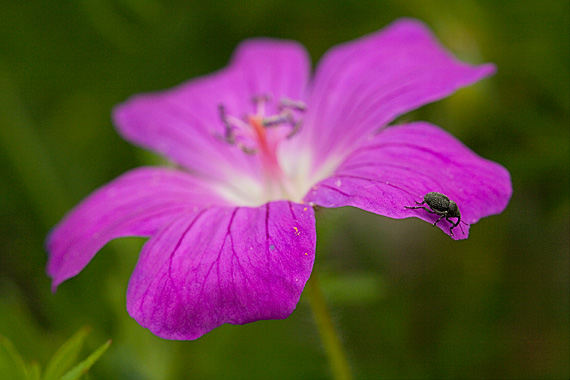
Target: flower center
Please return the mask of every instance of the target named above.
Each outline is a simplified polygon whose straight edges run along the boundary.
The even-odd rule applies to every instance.
[[[255,113],[247,114],[239,118],[227,113],[224,105],[219,105],[220,118],[224,127],[224,135],[219,137],[224,141],[240,149],[246,154],[258,156],[261,165],[263,182],[256,185],[255,189],[251,187],[251,181],[240,177],[232,181],[232,187],[238,189],[239,196],[228,196],[238,203],[248,205],[258,205],[273,200],[286,199],[300,201],[298,192],[294,183],[284,172],[277,156],[277,149],[280,143],[296,135],[300,129],[302,124],[300,117],[306,108],[303,102],[282,98],[276,106],[271,104],[269,95],[253,97]],[[267,115],[270,107],[277,111],[272,114]]]

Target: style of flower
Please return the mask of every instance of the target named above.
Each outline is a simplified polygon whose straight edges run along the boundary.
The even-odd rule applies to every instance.
[[[143,167],[130,171],[94,192],[74,209],[51,232],[46,246],[49,253],[48,273],[53,280],[53,291],[64,281],[78,274],[108,241],[123,236],[148,237],[127,289],[127,310],[134,319],[160,337],[171,339],[195,339],[224,323],[242,324],[258,320],[287,318],[295,308],[313,267],[316,243],[314,206],[331,207],[352,206],[395,219],[417,217],[432,223],[440,216],[418,209],[405,209],[429,192],[440,192],[456,202],[462,213],[462,230],[456,229],[453,239],[466,239],[470,226],[481,218],[504,211],[512,192],[509,173],[500,165],[482,158],[440,128],[423,121],[388,127],[397,116],[444,97],[495,72],[493,64],[473,66],[458,61],[442,48],[423,23],[403,18],[383,30],[331,49],[317,66],[314,77],[310,79],[310,60],[304,48],[295,42],[269,39],[251,39],[240,44],[227,68],[160,93],[135,96],[116,108],[112,116],[120,134],[131,142],[164,155],[175,164],[175,168]],[[443,219],[437,226],[450,235],[450,223]]]

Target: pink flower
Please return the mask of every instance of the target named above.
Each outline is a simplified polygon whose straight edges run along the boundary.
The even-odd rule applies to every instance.
[[[247,40],[238,47],[228,67],[161,93],[136,96],[116,108],[113,115],[119,131],[127,140],[168,157],[177,168],[144,167],[130,171],[96,191],[72,210],[48,236],[48,273],[53,279],[53,288],[79,273],[108,241],[123,236],[149,236],[128,286],[127,309],[132,317],[155,334],[166,339],[195,339],[225,323],[242,324],[258,320],[286,318],[295,308],[313,266],[316,241],[314,205],[326,207],[352,206],[393,218],[418,217],[432,223],[439,217],[420,209],[406,209],[432,190],[446,195],[460,206],[462,220],[471,225],[483,217],[504,211],[512,192],[509,173],[500,165],[481,158],[440,128],[423,121],[387,127],[396,116],[442,98],[495,72],[493,64],[474,66],[458,62],[439,45],[428,29],[418,21],[401,19],[383,30],[329,50],[317,67],[314,77],[310,77],[310,60],[304,48],[295,42],[266,39]],[[470,226],[464,225],[453,234],[453,239],[466,239]],[[444,219],[437,225],[449,235],[451,224]]]

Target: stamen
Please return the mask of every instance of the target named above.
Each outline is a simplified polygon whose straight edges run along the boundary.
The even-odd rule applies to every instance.
[[[224,127],[224,136],[218,136],[221,140],[238,147],[247,154],[255,154],[261,149],[263,150],[268,148],[268,143],[265,131],[265,128],[271,128],[284,126],[288,126],[292,129],[283,138],[289,139],[298,133],[302,125],[302,120],[295,117],[298,112],[304,112],[307,106],[301,101],[296,101],[286,98],[280,100],[277,108],[279,113],[272,115],[266,116],[267,108],[266,110],[267,103],[271,101],[271,96],[267,94],[252,96],[252,101],[255,106],[255,114],[245,114],[242,119],[227,114],[224,106],[220,104],[218,107],[221,121]],[[255,145],[251,146],[250,142]]]
[[[224,106],[220,104],[218,107],[221,119],[224,126],[224,136],[216,134],[216,138],[217,137],[231,145],[235,145],[247,154],[253,154],[257,153],[257,149],[246,146],[240,142],[236,138],[236,132],[234,126],[236,126],[241,129],[248,128],[248,124],[245,122],[228,115],[227,114]]]
[[[286,98],[282,98],[279,104],[280,110],[285,109],[294,109],[302,112],[306,111],[306,106],[304,102],[300,101],[296,101]]]
[[[262,95],[257,95],[252,98],[252,102],[253,102],[256,108],[256,115],[262,117],[265,115],[265,110],[266,112],[265,105],[271,100],[271,96],[268,94],[264,94]]]
[[[280,114],[269,117],[267,117],[262,119],[263,125],[265,127],[271,127],[281,125],[286,123],[290,123],[292,119],[292,114],[289,112],[285,111]]]
[[[229,115],[223,103],[218,106],[219,115],[223,126],[223,132],[219,133],[215,132],[215,136],[221,140],[238,148],[247,154],[257,154],[256,158],[259,162],[263,181],[263,197],[269,199],[290,199],[298,196],[296,179],[290,177],[281,165],[278,148],[280,143],[298,134],[302,124],[301,113],[305,112],[307,106],[302,102],[284,98],[280,100],[278,104],[270,104],[271,99],[270,95],[266,94],[252,97],[253,106],[253,113],[249,106],[242,115]]]
[[[302,123],[302,121],[297,121],[293,126],[292,130],[286,135],[286,139],[289,139],[294,136],[300,131]]]
[[[227,118],[225,108],[221,103],[218,107],[221,119],[225,129],[223,139],[224,140],[230,144],[235,144],[235,136],[233,132],[233,130]]]
[[[247,154],[252,155],[256,154],[258,151],[257,149],[248,147],[242,144],[238,144],[238,146],[243,152]]]

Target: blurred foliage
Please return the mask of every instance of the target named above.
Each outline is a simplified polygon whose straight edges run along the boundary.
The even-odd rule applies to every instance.
[[[89,329],[83,328],[60,347],[53,356],[42,373],[41,366],[35,361],[28,365],[10,340],[0,334],[0,372],[4,379],[13,380],[77,380],[83,378],[88,372],[91,367],[110,346],[111,340],[101,346],[86,359],[78,364],[74,365],[81,350]]]
[[[155,337],[130,319],[125,308],[126,286],[143,240],[122,238],[107,245],[80,276],[66,282],[54,296],[45,273],[44,236],[63,214],[94,189],[131,168],[157,159],[120,139],[108,118],[112,107],[133,93],[163,89],[224,66],[239,40],[259,35],[299,40],[307,47],[315,62],[329,47],[381,28],[400,16],[414,16],[427,22],[446,46],[463,59],[473,63],[496,62],[499,74],[404,117],[409,120],[428,120],[449,130],[478,153],[509,168],[513,178],[514,196],[505,213],[485,219],[473,226],[469,240],[456,242],[419,220],[392,220],[352,209],[323,210],[318,216],[317,268],[339,326],[357,378],[430,379],[472,378],[565,379],[570,378],[569,233],[570,228],[569,77],[569,1],[458,1],[298,1],[240,1],[78,0],[74,1],[0,0],[0,330],[23,356],[44,364],[70,335],[84,325],[93,326],[88,345],[112,338],[115,343],[90,372],[91,379],[328,379],[327,364],[305,299],[288,320],[259,322],[243,326],[223,326],[194,342],[171,342]]]

